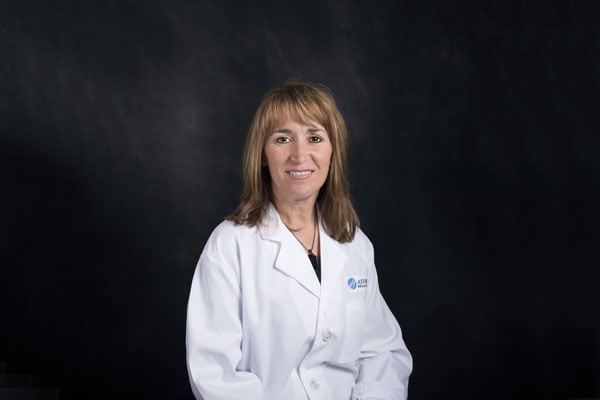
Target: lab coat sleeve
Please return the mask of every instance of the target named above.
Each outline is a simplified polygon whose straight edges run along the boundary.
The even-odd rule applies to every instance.
[[[373,257],[372,246],[370,246],[371,253],[368,277],[368,287],[366,295],[366,319],[361,357],[357,364],[359,372],[357,383],[353,389],[352,400],[405,400],[407,396],[409,376],[412,370],[412,358],[403,340],[400,326],[381,295]]]
[[[208,400],[252,400],[263,399],[262,383],[257,375],[250,372],[237,370],[237,367],[242,357],[241,345],[242,335],[241,308],[239,278],[239,266],[231,265],[231,258],[210,255],[205,251],[201,256],[193,277],[188,306],[186,334],[187,365],[193,393],[197,399]]]

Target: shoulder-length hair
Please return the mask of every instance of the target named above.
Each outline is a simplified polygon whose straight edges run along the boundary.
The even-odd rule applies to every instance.
[[[265,142],[272,133],[280,117],[286,116],[304,123],[310,121],[318,122],[325,128],[332,146],[332,153],[328,176],[317,197],[317,205],[322,224],[329,235],[340,243],[351,242],[359,225],[359,219],[351,203],[347,175],[348,142],[346,125],[331,94],[325,87],[299,82],[288,82],[282,86],[269,91],[262,100],[251,123],[246,140],[243,159],[243,187],[240,203],[235,211],[225,218],[238,224],[253,226],[260,224],[272,199],[271,179],[264,153]]]

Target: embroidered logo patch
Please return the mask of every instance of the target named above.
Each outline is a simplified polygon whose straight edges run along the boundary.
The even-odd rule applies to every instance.
[[[347,281],[347,284],[350,289],[354,290],[358,288],[366,288],[367,286],[367,279],[365,278],[359,278],[349,277]]]

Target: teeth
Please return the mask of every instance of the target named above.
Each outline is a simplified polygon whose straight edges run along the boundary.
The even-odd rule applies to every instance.
[[[308,171],[289,171],[288,173],[293,176],[303,176],[308,175],[312,172]]]

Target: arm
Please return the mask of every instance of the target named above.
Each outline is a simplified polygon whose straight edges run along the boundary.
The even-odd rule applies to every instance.
[[[237,270],[219,257],[203,254],[194,273],[187,311],[186,345],[187,349],[187,366],[193,392],[198,400],[240,400],[245,399],[254,400],[263,398],[262,384],[258,376],[249,372],[236,370],[242,357],[241,346],[242,332],[239,279]]]
[[[401,330],[399,325],[380,293],[377,274],[371,252],[366,299],[366,312],[367,312],[361,358],[357,363],[359,374],[356,385],[353,390],[352,400],[370,399],[375,400],[403,400],[407,399],[408,379],[412,369],[412,358],[403,340]]]

